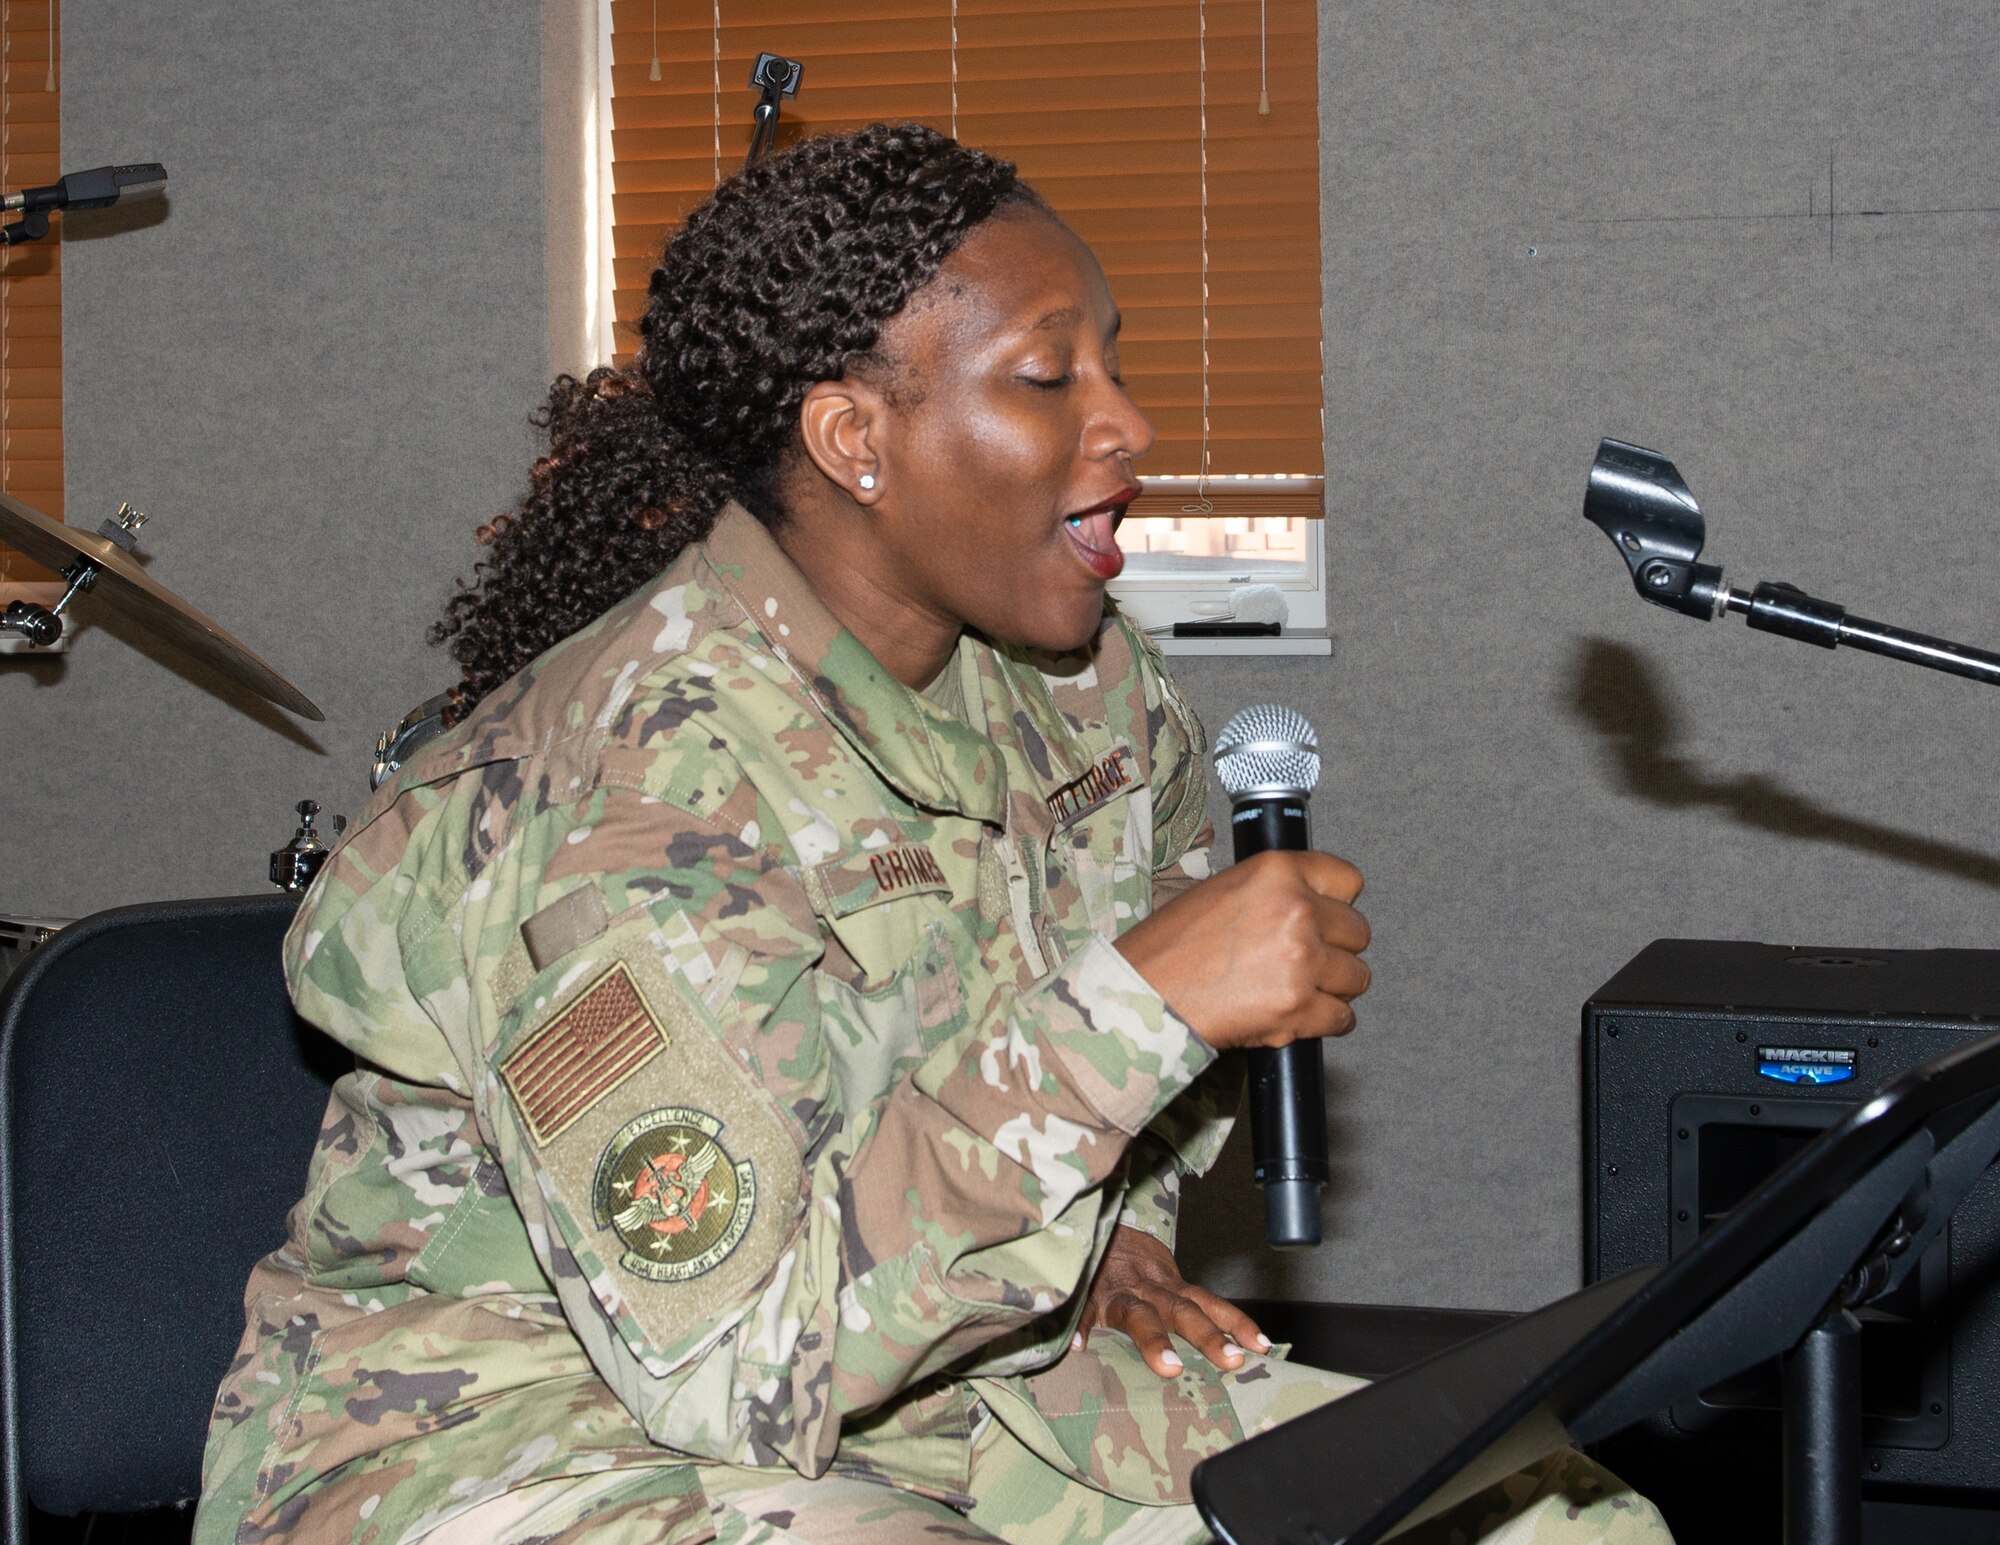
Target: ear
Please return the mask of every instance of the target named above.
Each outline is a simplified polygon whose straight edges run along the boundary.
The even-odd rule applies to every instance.
[[[885,480],[882,463],[889,427],[887,404],[879,392],[867,384],[850,378],[814,384],[805,395],[800,412],[801,435],[806,454],[822,475],[842,489],[857,505],[872,506],[883,496]]]

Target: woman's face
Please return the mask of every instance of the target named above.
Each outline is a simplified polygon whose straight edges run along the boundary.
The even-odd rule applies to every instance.
[[[875,438],[877,497],[860,512],[868,525],[872,579],[917,628],[974,629],[996,641],[1050,650],[1074,649],[1092,637],[1101,620],[1105,583],[1123,567],[1113,525],[1140,490],[1131,463],[1151,447],[1154,431],[1121,384],[1117,348],[1119,318],[1101,268],[1085,244],[1056,219],[1035,210],[998,215],[977,228],[882,333],[877,353],[891,363]]]

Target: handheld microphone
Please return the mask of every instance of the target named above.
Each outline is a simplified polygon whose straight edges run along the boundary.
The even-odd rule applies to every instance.
[[[1317,1245],[1321,1242],[1321,1190],[1329,1175],[1322,1051],[1319,1040],[1302,1040],[1278,1049],[1253,1049],[1248,1053],[1253,1176],[1264,1191],[1268,1243],[1277,1249]],[[1306,805],[1321,773],[1316,736],[1308,721],[1290,709],[1266,705],[1241,710],[1223,727],[1213,749],[1219,780],[1232,799],[1231,831],[1236,862],[1269,850],[1304,851],[1311,847]]]
[[[122,199],[163,192],[168,177],[164,166],[158,163],[106,166],[66,174],[53,184],[0,195],[0,210],[27,212],[105,207]]]

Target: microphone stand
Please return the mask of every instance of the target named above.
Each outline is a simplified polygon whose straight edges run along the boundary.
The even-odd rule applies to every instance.
[[[1749,627],[1832,649],[1844,645],[1985,683],[2000,685],[2000,655],[1968,646],[1848,614],[1842,606],[1810,596],[1785,582],[1765,581],[1748,594],[1723,585],[1720,603],[1729,611],[1744,614]]]
[[[20,220],[0,228],[0,245],[13,245],[43,239],[48,235],[50,226],[46,210],[38,209],[26,212]]]
[[[45,238],[50,230],[49,209],[94,209],[106,207],[123,199],[161,193],[165,187],[168,173],[160,163],[127,163],[64,174],[55,184],[0,195],[0,212],[21,211],[21,219],[0,229],[0,245],[12,245]]]
[[[760,98],[753,111],[753,135],[744,163],[745,170],[756,164],[774,147],[783,97],[796,95],[802,80],[803,66],[800,61],[766,52],[759,54],[753,65],[749,85],[760,92]]]
[[[766,84],[753,111],[754,126],[752,139],[744,163],[746,169],[767,154],[775,140],[776,130],[781,111],[780,90],[776,85]]]
[[[1720,567],[1696,561],[1705,539],[1705,522],[1693,497],[1671,461],[1656,452],[1609,438],[1602,440],[1590,476],[1583,513],[1617,545],[1640,594],[1650,602],[1705,621],[1732,612],[1745,615],[1748,627],[1831,649],[1844,645],[1993,685],[2000,685],[2000,654],[1848,614],[1845,608],[1780,581],[1764,581],[1748,592],[1727,585]]]

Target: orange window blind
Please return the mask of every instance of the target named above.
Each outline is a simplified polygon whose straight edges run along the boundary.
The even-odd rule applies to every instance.
[[[784,103],[779,142],[879,120],[920,120],[1008,159],[1099,255],[1125,319],[1120,353],[1127,382],[1159,434],[1142,474],[1203,477],[1216,515],[1319,515],[1322,463],[1316,0],[846,0],[836,9],[819,0],[612,0],[613,231],[617,351],[630,359],[649,275],[668,230],[724,176],[741,167],[752,134],[750,65],[761,50],[803,61],[801,92]],[[1183,514],[1188,492],[1142,499],[1134,514]],[[1236,479],[1290,477],[1282,487]]]
[[[60,225],[40,242],[0,248],[0,489],[57,520],[63,511]],[[0,0],[0,190],[51,184],[60,177],[58,58],[60,15],[54,0]],[[56,576],[0,545],[0,584],[52,582]]]

